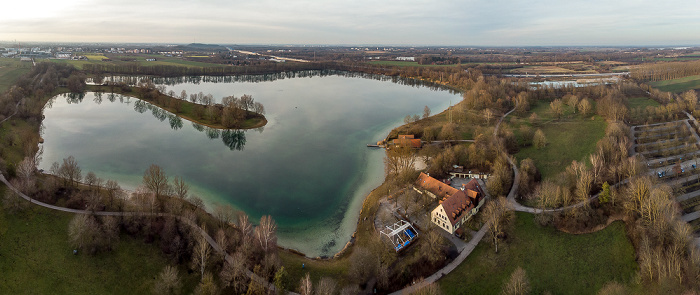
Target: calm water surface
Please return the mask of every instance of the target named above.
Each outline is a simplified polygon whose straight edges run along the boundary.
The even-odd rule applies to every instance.
[[[139,186],[144,171],[152,163],[162,166],[170,178],[179,174],[191,187],[191,192],[203,198],[211,209],[214,203],[228,203],[244,211],[257,221],[262,215],[271,214],[279,226],[279,245],[302,251],[309,256],[332,255],[343,247],[354,231],[363,198],[383,181],[383,150],[368,149],[365,144],[379,141],[408,114],[420,114],[426,104],[438,113],[460,97],[449,92],[356,77],[332,76],[319,76],[260,82],[242,82],[220,83],[205,82],[170,85],[167,90],[212,93],[217,100],[224,96],[249,94],[265,105],[269,124],[262,129],[243,131],[218,131],[199,126],[134,98],[111,94],[87,93],[82,99],[59,96],[44,109],[44,156],[39,168],[48,169],[52,162],[74,155],[85,173],[92,171],[102,178],[118,180],[124,189]]]

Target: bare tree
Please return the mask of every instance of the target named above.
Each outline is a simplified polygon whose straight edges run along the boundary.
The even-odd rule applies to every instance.
[[[498,251],[498,241],[505,232],[505,229],[512,218],[512,213],[509,202],[503,197],[499,197],[489,201],[486,205],[483,213],[483,217],[489,226],[489,233],[495,246],[496,253]]]
[[[197,233],[196,240],[196,244],[192,251],[194,251],[192,256],[193,260],[193,265],[195,268],[199,268],[201,276],[204,280],[205,271],[208,260],[211,253],[211,249],[209,244],[205,238],[206,226],[203,225],[201,231]]]
[[[592,105],[589,99],[588,98],[584,98],[583,100],[582,98],[578,104],[578,108],[581,112],[582,114],[587,115],[589,114],[592,108]]]
[[[116,181],[112,180],[108,180],[105,187],[107,191],[108,196],[110,200],[110,208],[113,204],[113,201],[115,197],[117,197],[121,189],[119,185]]]
[[[180,294],[181,286],[181,282],[179,277],[177,268],[169,265],[164,267],[164,268],[158,276],[154,284],[153,291],[154,294],[174,294],[172,295]]]
[[[541,129],[537,129],[533,137],[533,142],[534,146],[538,149],[541,149],[545,147],[547,143],[547,141],[544,133]]]
[[[173,182],[173,187],[175,195],[179,197],[181,199],[186,199],[189,191],[189,185],[185,183],[183,179],[179,176],[175,176]]]
[[[97,177],[95,173],[91,171],[87,173],[84,180],[90,189],[91,188],[95,185],[97,181]]]
[[[63,159],[63,163],[59,169],[59,175],[65,179],[69,179],[71,186],[75,186],[76,182],[78,182],[82,179],[81,172],[81,168],[79,167],[77,162],[73,156],[68,157]]]
[[[258,103],[260,102],[255,102],[253,106],[253,111],[258,114],[263,115],[265,114],[265,109],[263,105],[264,104]]]
[[[212,295],[219,294],[218,286],[217,285],[212,274],[210,273],[205,273],[207,274],[202,276],[202,279],[195,289],[194,294],[197,295]]]
[[[223,228],[233,221],[233,220],[235,216],[235,211],[231,205],[229,204],[224,205],[218,204],[216,205],[215,205],[213,214],[219,222],[219,227]]]
[[[378,266],[378,260],[375,254],[365,248],[357,246],[353,251],[350,258],[350,267],[348,271],[349,276],[356,282],[361,284],[365,283],[368,279],[376,274],[376,270]]]
[[[429,117],[430,117],[431,111],[431,109],[426,105],[424,108],[423,113],[423,117],[421,118],[425,119]]]
[[[309,273],[307,273],[300,281],[299,291],[300,295],[312,295],[312,288],[313,288]]]
[[[317,283],[314,294],[317,295],[331,295],[335,294],[335,291],[337,287],[337,283],[332,278],[326,277],[324,277]]]
[[[167,177],[161,167],[152,163],[145,172],[143,176],[143,183],[150,192],[154,193],[156,197],[161,196],[163,192],[167,190],[168,182]]]
[[[441,234],[437,230],[441,230],[435,227],[433,223],[430,223],[429,227],[424,231],[422,236],[425,240],[421,245],[420,251],[425,258],[429,261],[433,263],[437,262],[445,258],[445,254],[444,249],[445,241]]]
[[[187,97],[187,93],[186,90],[183,89],[179,97],[182,100],[186,100],[188,96]]]
[[[204,206],[204,202],[199,196],[193,195],[189,198],[189,202],[195,207],[194,209],[195,211],[198,209],[204,209],[205,205]]]
[[[227,248],[228,244],[228,239],[226,233],[226,232],[223,228],[219,228],[216,233],[215,242],[224,250],[222,254],[221,252],[222,259],[225,258]]]
[[[277,240],[276,233],[276,225],[274,221],[271,216],[267,215],[261,217],[259,225],[255,229],[255,237],[257,240],[259,245],[265,253],[268,253],[270,250],[275,249]]]
[[[243,253],[246,257],[249,255],[252,250],[253,245],[253,229],[252,225],[249,220],[249,218],[244,212],[238,216],[238,226],[241,232],[241,243],[240,248]]]
[[[564,112],[564,108],[563,103],[561,99],[556,99],[550,103],[550,107],[552,112],[557,118],[558,119],[560,119]]]
[[[68,233],[73,246],[78,249],[83,249],[94,250],[95,243],[98,243],[99,233],[99,226],[93,216],[85,214],[76,214],[69,224]]]
[[[526,274],[525,270],[520,267],[518,267],[512,274],[507,282],[503,287],[503,295],[522,295],[529,294],[531,290],[530,284]]]
[[[246,287],[248,278],[246,272],[246,259],[244,255],[239,251],[232,255],[232,260],[225,260],[224,265],[220,273],[220,278],[224,287],[232,287],[237,294],[241,294]]]

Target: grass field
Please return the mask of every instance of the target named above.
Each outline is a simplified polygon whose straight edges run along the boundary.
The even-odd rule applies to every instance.
[[[535,224],[532,214],[516,213],[514,237],[507,245],[499,244],[499,253],[495,253],[492,245],[482,241],[465,261],[452,272],[438,281],[444,294],[501,294],[502,287],[513,271],[519,266],[526,270],[532,289],[531,294],[541,294],[546,291],[556,294],[595,294],[606,282],[614,280],[626,285],[630,284],[637,268],[633,246],[625,234],[624,224],[620,222],[613,223],[605,229],[596,233],[580,235],[567,234],[548,227],[544,228]]]
[[[285,251],[280,251],[279,256],[285,269],[289,275],[290,286],[291,290],[297,290],[300,279],[308,273],[315,284],[323,277],[329,277],[334,279],[339,286],[343,286],[349,284],[348,277],[349,260],[347,256],[342,258],[325,261],[313,260]]]
[[[0,287],[0,294],[151,294],[154,278],[168,263],[167,259],[160,251],[156,245],[146,243],[123,234],[116,250],[92,256],[81,253],[73,255],[72,248],[69,244],[67,230],[72,214],[58,212],[36,206],[21,213],[9,214],[4,210],[0,211]],[[180,267],[179,272],[181,280],[186,283],[183,294],[190,294],[199,279],[196,273],[188,275],[186,268]]]
[[[551,122],[540,127],[545,134],[547,140],[547,144],[543,149],[538,149],[532,146],[521,149],[515,156],[519,161],[526,158],[533,159],[543,178],[547,178],[552,177],[565,170],[566,167],[570,165],[573,160],[588,162],[588,155],[595,151],[597,141],[604,136],[606,124],[604,120],[598,116],[594,116],[592,120],[588,119],[579,121],[557,122]]]
[[[421,67],[451,67],[460,66],[460,64],[446,65],[434,65],[430,64],[426,65],[418,64],[418,62],[406,61],[393,61],[382,60],[378,61],[371,61],[368,63],[377,65],[396,66],[400,66]]]
[[[545,134],[548,143],[544,148],[538,149],[533,146],[522,148],[515,155],[519,161],[526,158],[533,159],[543,178],[549,178],[555,176],[569,166],[573,160],[588,162],[588,155],[594,152],[598,140],[604,136],[606,122],[599,116],[586,117],[573,113],[573,109],[567,106],[560,122],[550,112],[549,103],[543,102],[534,106],[531,111],[537,114],[539,119],[538,123],[533,124],[534,129],[540,128]]]
[[[26,62],[22,63],[17,59],[4,58],[0,58],[0,94],[8,90],[10,86],[14,84],[18,79],[22,75],[29,72],[31,68],[31,62]]]
[[[660,105],[658,102],[650,98],[646,97],[635,97],[633,98],[629,98],[628,101],[628,106],[630,109],[637,108],[645,108],[649,106],[655,107]]]
[[[700,75],[695,75],[682,78],[660,81],[648,83],[653,87],[658,89],[662,91],[671,92],[681,92],[693,89],[700,89]]]

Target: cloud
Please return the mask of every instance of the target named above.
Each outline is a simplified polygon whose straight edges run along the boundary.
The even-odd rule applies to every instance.
[[[559,1],[545,0],[524,1],[508,0],[477,1],[369,0],[346,1],[330,0],[287,0],[232,1],[214,0],[97,1],[66,0],[59,2],[38,3],[31,9],[11,6],[0,13],[0,40],[48,41],[135,42],[160,42],[187,43],[193,41],[211,43],[240,43],[387,44],[504,45],[598,45],[699,43],[700,29],[699,21],[700,3],[686,1],[580,0]]]

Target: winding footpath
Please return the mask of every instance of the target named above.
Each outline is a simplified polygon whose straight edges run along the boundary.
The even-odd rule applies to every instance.
[[[455,269],[470,255],[485,235],[488,230],[488,223],[485,223],[480,229],[462,249],[458,257],[444,267],[425,279],[403,289],[391,293],[391,295],[406,294],[411,294],[430,284],[435,282]],[[518,182],[516,181],[518,176],[518,171],[510,156],[508,160],[512,167],[514,173],[513,184],[507,198],[514,200],[516,194],[518,189]],[[502,121],[516,109],[514,108],[502,116],[495,126],[493,134],[496,138],[498,129]]]
[[[168,213],[133,212],[115,212],[99,211],[81,210],[61,207],[45,203],[31,198],[18,190],[8,182],[2,173],[0,173],[0,182],[4,183],[6,186],[19,196],[33,204],[46,208],[63,212],[78,214],[84,214],[102,216],[145,216],[170,217],[175,218],[184,223],[199,231],[211,246],[217,253],[225,255],[225,260],[230,263],[234,262],[233,257],[223,250],[223,248],[205,231],[194,222],[179,215]],[[275,286],[247,269],[245,271],[248,277],[269,289],[273,293],[275,293]]]

